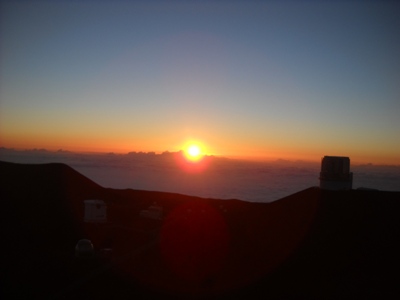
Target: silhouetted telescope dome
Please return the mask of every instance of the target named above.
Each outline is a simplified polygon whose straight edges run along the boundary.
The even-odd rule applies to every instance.
[[[332,156],[324,156],[321,163],[320,182],[320,189],[337,190],[345,190],[352,189],[353,174],[350,170],[350,157]]]
[[[87,239],[80,239],[76,245],[75,249],[75,253],[76,257],[81,258],[93,257],[94,255],[94,247],[91,241]]]

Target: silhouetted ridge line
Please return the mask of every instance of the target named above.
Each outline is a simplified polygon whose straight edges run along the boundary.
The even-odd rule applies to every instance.
[[[356,298],[397,298],[399,291],[397,274],[400,265],[398,261],[400,228],[400,192],[391,192],[356,190],[325,190],[318,188],[309,188],[270,203],[255,203],[236,200],[207,199],[178,194],[135,190],[119,190],[103,188],[65,164],[25,165],[0,162],[0,196],[2,217],[1,237],[4,245],[0,259],[4,280],[0,282],[0,289],[13,299],[46,298],[65,290],[65,286],[75,286],[66,297],[70,299],[90,296],[97,299],[105,299],[125,297],[174,299],[187,296],[245,299],[267,298],[272,299],[323,299]],[[74,259],[74,245],[81,238],[89,238],[98,250],[105,244],[111,247],[117,262],[88,281],[74,285],[90,271],[85,263]],[[101,199],[107,203],[108,221],[102,224],[84,222],[84,203],[85,199]],[[148,218],[142,211],[158,205],[163,211],[159,218]],[[177,273],[169,268],[165,257],[171,258],[178,268]],[[90,264],[101,269],[102,262],[97,256]]]
[[[7,177],[11,176],[13,180],[14,179],[29,179],[29,181],[36,180],[35,178],[30,178],[33,176],[37,176],[37,180],[42,178],[48,180],[52,183],[57,182],[60,180],[73,183],[79,183],[80,181],[84,184],[89,185],[95,188],[101,187],[99,185],[86,177],[66,164],[60,163],[29,164],[25,164],[6,162],[0,161],[1,172],[7,173]]]

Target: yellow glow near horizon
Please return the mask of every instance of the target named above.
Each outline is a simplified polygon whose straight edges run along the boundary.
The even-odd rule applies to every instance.
[[[271,136],[264,141],[255,139],[236,140],[229,136],[220,136],[201,133],[202,140],[192,139],[180,133],[166,134],[160,137],[149,139],[146,134],[129,136],[130,130],[118,132],[114,130],[107,132],[107,128],[77,131],[71,126],[61,126],[58,130],[57,126],[37,127],[30,124],[24,127],[12,122],[13,128],[4,123],[6,119],[4,115],[0,120],[0,147],[13,148],[20,150],[42,148],[53,151],[60,149],[76,152],[112,152],[124,154],[133,151],[153,152],[160,153],[167,151],[177,151],[182,150],[183,158],[192,165],[197,165],[204,160],[205,155],[212,155],[258,161],[263,161],[280,159],[293,160],[303,160],[319,162],[323,156],[328,155],[349,156],[352,164],[361,164],[366,163],[396,165],[400,165],[400,159],[398,153],[398,142],[394,140],[384,143],[368,145],[368,141],[359,140],[359,143],[347,140],[346,143],[336,143],[327,139],[322,142],[316,138],[312,139],[308,142],[301,143],[297,140],[293,141]],[[198,150],[193,146],[197,146]]]
[[[188,148],[188,154],[192,157],[196,157],[200,155],[200,149],[197,145],[193,145]]]
[[[202,159],[204,155],[202,148],[199,143],[195,142],[188,142],[184,148],[184,152],[186,159],[190,160],[188,161],[196,162]]]

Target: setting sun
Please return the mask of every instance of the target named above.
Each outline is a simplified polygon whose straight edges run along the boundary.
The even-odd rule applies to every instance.
[[[188,154],[192,157],[196,157],[200,155],[200,149],[197,145],[193,145],[188,148]]]
[[[206,153],[206,146],[202,143],[197,140],[191,140],[186,142],[186,143],[182,145],[182,151],[180,151],[181,155],[177,156],[177,160],[176,160],[178,164],[181,169],[188,173],[200,173],[206,170],[210,163],[210,157]]]
[[[202,159],[204,155],[204,154],[201,147],[198,143],[188,143],[184,148],[184,154],[187,160],[191,161],[192,162],[196,162]]]

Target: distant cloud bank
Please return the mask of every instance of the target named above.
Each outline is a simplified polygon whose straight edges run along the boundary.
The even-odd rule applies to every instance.
[[[204,157],[207,166],[197,172],[191,172],[184,168],[178,161],[181,152],[166,152],[159,154],[152,152],[132,152],[125,154],[104,153],[94,154],[78,153],[60,150],[54,152],[43,149],[38,149],[19,151],[12,149],[0,148],[0,160],[18,163],[48,163],[57,162],[67,164],[97,183],[105,187],[121,189],[128,188],[179,193],[203,197],[227,199],[238,199],[257,202],[268,202],[276,200],[309,187],[319,185],[318,177],[321,164],[312,162],[279,160],[272,162],[255,162],[210,156]],[[400,191],[400,166],[380,165],[364,164],[366,165],[354,165],[350,167],[354,175],[353,188],[363,187],[391,191]]]

